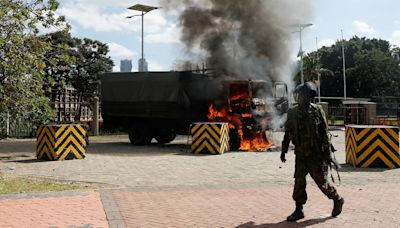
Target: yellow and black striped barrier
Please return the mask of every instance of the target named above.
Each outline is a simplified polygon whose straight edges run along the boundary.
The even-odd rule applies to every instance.
[[[352,125],[346,127],[345,136],[346,134],[346,162],[356,167],[367,168],[400,168],[399,130],[399,128],[386,126],[374,126]]]
[[[69,125],[48,125],[40,126],[36,134],[37,143],[36,144],[36,157],[41,160],[58,161],[76,159],[81,159],[85,158],[86,154],[86,147],[88,144],[88,133],[82,125],[74,124]]]
[[[194,154],[210,154],[214,155],[219,154],[223,154],[229,150],[229,125],[226,123],[193,123],[191,130],[192,140],[192,144],[191,149]]]

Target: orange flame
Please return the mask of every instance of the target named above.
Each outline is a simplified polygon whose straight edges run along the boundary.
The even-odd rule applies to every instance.
[[[265,151],[272,146],[272,142],[271,144],[267,139],[265,135],[265,132],[259,131],[255,134],[255,136],[250,139],[244,139],[241,144],[240,150],[245,151]]]
[[[228,113],[225,107],[223,107],[218,111],[214,105],[210,105],[209,110],[208,119],[212,121],[219,122],[227,122],[231,130],[236,129],[239,135],[240,141],[241,139],[241,144],[239,150],[244,151],[265,151],[273,145],[267,140],[264,131],[260,131],[256,132],[252,136],[248,135],[244,135],[243,128],[243,124],[240,118],[236,116],[232,115]],[[244,113],[246,114],[242,114],[242,117],[247,118],[253,117],[251,116],[253,115]]]
[[[244,151],[265,151],[273,145],[268,141],[264,131],[258,129],[254,126],[246,126],[254,121],[247,121],[253,118],[252,107],[253,103],[251,94],[255,91],[250,88],[248,84],[232,84],[230,88],[230,96],[228,99],[228,104],[219,106],[217,107],[211,104],[209,108],[208,120],[216,122],[224,122],[228,123],[231,130],[237,131],[241,144],[239,150]],[[267,121],[263,117],[261,121]]]
[[[212,121],[221,121],[229,123],[230,130],[236,128],[236,126],[240,126],[241,129],[242,124],[241,119],[235,116],[229,115],[225,107],[221,108],[221,110],[217,110],[214,106],[215,105],[209,105],[209,110],[208,119]]]

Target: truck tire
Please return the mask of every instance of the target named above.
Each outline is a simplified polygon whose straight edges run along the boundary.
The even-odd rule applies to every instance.
[[[140,146],[147,145],[151,144],[152,138],[153,138],[152,133],[151,127],[144,123],[138,122],[140,123],[135,123],[130,127],[129,132],[129,138],[130,142],[134,145]]]
[[[175,139],[176,135],[175,131],[171,128],[160,128],[162,129],[158,129],[155,135],[155,139],[156,139],[158,143],[163,144],[169,143]]]
[[[233,151],[238,151],[241,145],[241,140],[238,131],[235,129],[231,129],[229,133],[230,140],[229,138],[230,150]]]

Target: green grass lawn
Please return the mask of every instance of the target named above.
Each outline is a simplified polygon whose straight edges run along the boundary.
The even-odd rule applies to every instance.
[[[344,125],[344,120],[336,119],[329,119],[328,122],[329,125]]]
[[[53,192],[71,190],[77,190],[94,189],[98,188],[96,186],[88,184],[68,183],[64,183],[60,182],[45,180],[16,177],[8,177],[0,172],[0,195],[9,194],[27,193],[36,192]]]

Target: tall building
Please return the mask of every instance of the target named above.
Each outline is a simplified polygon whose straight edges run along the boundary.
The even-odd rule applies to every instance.
[[[120,69],[121,72],[131,72],[132,70],[132,60],[121,60]]]
[[[147,59],[141,59],[143,58],[139,59],[138,64],[139,73],[140,72],[148,72],[148,64],[146,60]],[[143,66],[142,68],[142,61],[144,61]]]

